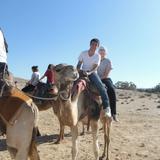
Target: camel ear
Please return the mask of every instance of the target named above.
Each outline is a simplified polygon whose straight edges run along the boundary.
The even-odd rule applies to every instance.
[[[59,64],[54,67],[56,72],[58,72],[62,70],[65,66],[68,66],[65,64]]]

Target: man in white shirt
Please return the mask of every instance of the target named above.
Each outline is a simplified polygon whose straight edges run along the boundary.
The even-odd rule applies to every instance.
[[[1,27],[0,30],[0,73],[2,77],[4,74],[4,73],[8,73],[7,58],[8,46],[3,33]]]
[[[111,112],[110,108],[109,103],[107,92],[100,78],[97,73],[97,69],[100,63],[101,58],[100,57],[100,56],[96,51],[99,46],[99,40],[95,38],[90,41],[90,46],[89,50],[83,51],[80,55],[78,61],[79,59],[77,66],[77,70],[80,70],[82,67],[82,70],[86,72],[91,82],[92,83],[96,86],[101,96],[102,100],[103,108],[103,112],[104,116],[109,117],[111,117]]]

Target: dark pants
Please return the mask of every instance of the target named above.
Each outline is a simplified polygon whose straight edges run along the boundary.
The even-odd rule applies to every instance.
[[[101,95],[102,100],[103,108],[104,109],[108,107],[109,107],[109,101],[105,86],[104,85],[98,75],[99,74],[93,73],[92,74],[88,76],[91,82],[96,86],[98,90],[100,95]]]
[[[111,109],[111,114],[113,114],[111,115],[116,114],[116,95],[114,86],[112,80],[109,78],[105,78],[107,79],[102,79],[102,82],[106,85],[107,89],[107,93],[109,98],[109,101]]]
[[[24,92],[30,92],[34,90],[35,86],[31,85],[29,85],[25,87],[21,90]]]
[[[6,63],[0,62],[0,73],[2,77],[7,73],[9,75],[8,69],[8,65]]]

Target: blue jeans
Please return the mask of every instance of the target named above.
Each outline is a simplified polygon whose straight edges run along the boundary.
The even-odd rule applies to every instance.
[[[96,87],[97,87],[97,88],[102,99],[103,109],[107,108],[108,106],[109,108],[109,101],[106,88],[105,87],[97,73],[92,73],[92,74],[88,76],[92,84]]]

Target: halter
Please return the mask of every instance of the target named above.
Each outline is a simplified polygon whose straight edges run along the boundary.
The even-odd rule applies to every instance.
[[[4,96],[3,95],[4,89],[6,85],[9,86],[10,86],[11,81],[5,78],[6,70],[6,65],[7,67],[6,63],[2,74],[2,79],[1,77],[0,81],[4,82],[1,88],[0,93],[0,97]]]
[[[0,93],[0,97],[4,96],[3,95],[4,90],[5,86],[10,86],[10,83],[11,81],[7,79],[2,79],[0,80],[4,82],[1,88]]]

